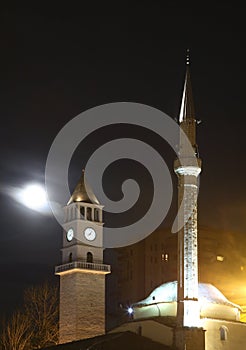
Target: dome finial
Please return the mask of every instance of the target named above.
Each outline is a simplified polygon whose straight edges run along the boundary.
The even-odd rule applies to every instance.
[[[187,49],[186,52],[186,65],[189,65],[190,63],[190,49]]]

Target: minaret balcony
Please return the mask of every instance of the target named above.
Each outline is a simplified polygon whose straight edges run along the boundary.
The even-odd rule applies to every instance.
[[[182,165],[179,159],[174,160],[174,169],[176,174],[183,176],[193,176],[198,177],[201,171],[201,160],[198,158],[185,158],[187,159],[183,159],[183,163]]]
[[[108,274],[112,271],[110,265],[103,264],[99,263],[92,263],[84,261],[74,261],[64,264],[55,267],[55,274],[57,275],[61,275],[76,272],[88,273],[103,274]]]

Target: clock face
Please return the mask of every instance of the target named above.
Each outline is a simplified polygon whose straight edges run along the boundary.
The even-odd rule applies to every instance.
[[[72,241],[72,240],[74,236],[74,232],[72,228],[70,228],[67,232],[66,238],[67,236],[67,241],[70,241],[68,242]]]
[[[84,230],[84,235],[87,240],[92,241],[96,238],[96,233],[94,229],[89,227]]]

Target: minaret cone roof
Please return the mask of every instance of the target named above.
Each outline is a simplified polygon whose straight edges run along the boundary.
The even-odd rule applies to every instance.
[[[180,111],[179,118],[179,123],[181,123],[185,120],[191,118],[191,119],[195,119],[195,114],[193,98],[191,82],[190,74],[189,61],[189,57],[187,54],[186,63],[186,71],[184,85],[183,93],[182,98]]]
[[[99,205],[99,202],[92,190],[88,184],[85,178],[85,174],[83,169],[81,177],[78,183],[75,188],[71,197],[67,204],[68,205],[74,202],[82,202]]]

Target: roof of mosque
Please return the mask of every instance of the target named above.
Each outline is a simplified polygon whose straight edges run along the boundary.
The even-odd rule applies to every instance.
[[[152,291],[150,295],[146,298],[138,302],[133,305],[135,307],[149,305],[155,303],[168,302],[172,302],[177,301],[177,281],[171,281],[173,282],[168,282],[161,285]],[[211,284],[205,283],[199,283],[198,296],[199,301],[211,302],[210,303],[226,305],[235,308],[241,309],[239,306],[229,301],[216,287]]]

